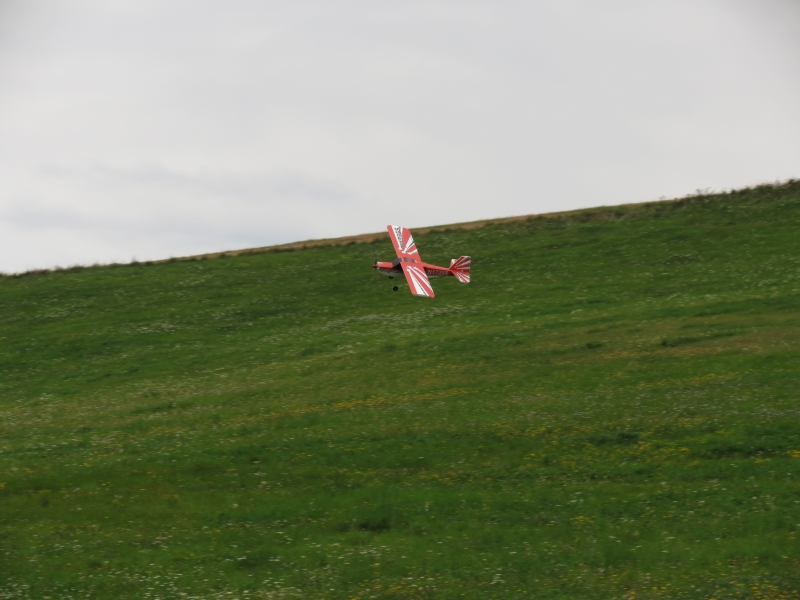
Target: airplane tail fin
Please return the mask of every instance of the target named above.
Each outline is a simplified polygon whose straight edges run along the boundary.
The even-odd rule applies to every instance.
[[[470,283],[470,275],[471,257],[467,256],[461,256],[460,258],[451,260],[450,269],[456,278],[462,283]]]

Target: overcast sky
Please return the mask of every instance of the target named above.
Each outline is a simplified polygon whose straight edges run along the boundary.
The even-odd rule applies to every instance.
[[[680,196],[705,188],[721,190],[800,176],[800,0],[729,0],[371,1],[0,0],[0,271],[10,272],[50,266],[150,259],[383,230],[387,223],[421,226]]]

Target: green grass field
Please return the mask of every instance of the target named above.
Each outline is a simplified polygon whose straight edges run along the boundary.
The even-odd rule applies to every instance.
[[[416,299],[370,268],[373,261],[394,258],[390,240],[214,259],[85,268],[0,278],[0,599],[514,598],[799,598],[800,575],[800,181],[668,202],[594,209],[463,230],[447,227],[416,237],[424,260],[439,264],[465,253],[473,256],[473,283],[435,279],[436,299]]]

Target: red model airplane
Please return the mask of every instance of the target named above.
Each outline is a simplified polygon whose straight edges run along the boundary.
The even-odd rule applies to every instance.
[[[428,279],[432,278],[453,276],[463,283],[470,283],[470,271],[471,259],[468,255],[452,260],[449,268],[432,265],[422,262],[410,231],[406,228],[389,225],[387,227],[398,258],[391,262],[377,262],[372,266],[383,274],[393,278],[400,275],[404,275],[413,295],[432,298],[436,296]],[[398,291],[398,287],[394,286],[394,291]]]

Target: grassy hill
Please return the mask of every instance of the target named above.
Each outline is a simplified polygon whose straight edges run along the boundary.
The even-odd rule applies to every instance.
[[[394,256],[387,235],[365,243],[197,260],[77,269],[0,277],[0,598],[161,598],[800,598],[800,311],[800,181],[723,194],[530,218],[467,229],[441,228],[416,236],[424,259],[438,264],[465,253],[473,256],[473,283],[435,280],[436,300],[416,299],[370,269],[371,262]]]

